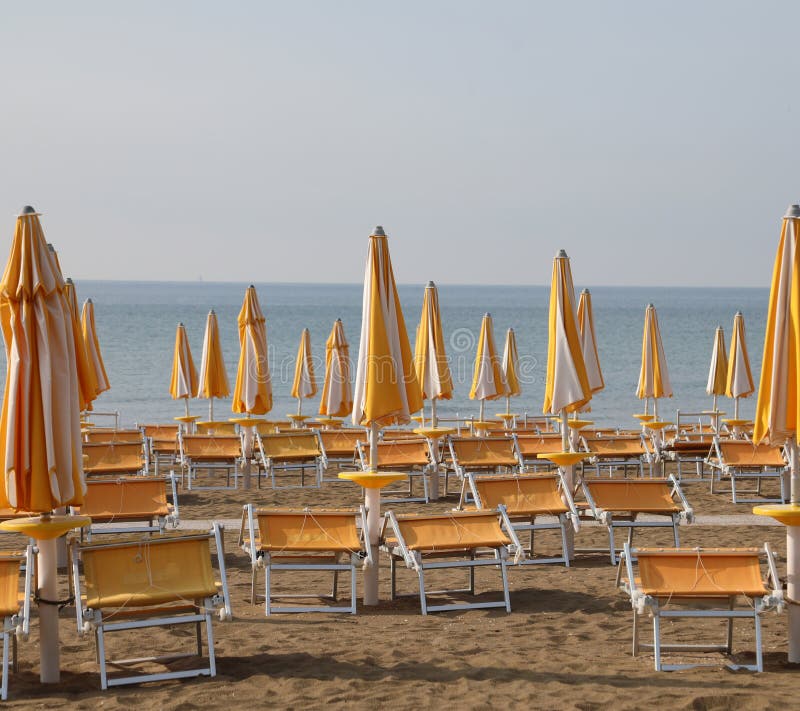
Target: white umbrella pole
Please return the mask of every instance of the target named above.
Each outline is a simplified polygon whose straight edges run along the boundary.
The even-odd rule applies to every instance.
[[[654,420],[658,422],[658,411],[657,406],[658,402],[658,398],[654,398],[653,401],[653,410]]]
[[[40,650],[40,682],[46,684],[60,682],[60,661],[58,615],[58,606],[53,604],[40,603],[39,608]],[[57,550],[56,539],[36,541],[38,551],[37,560],[38,582],[38,595],[40,599],[50,601],[57,601]]]
[[[214,421],[213,408],[213,397],[209,398],[209,421]]]
[[[712,409],[715,413],[717,410],[717,396],[715,393],[713,396],[713,405]]]
[[[188,417],[190,413],[189,412],[188,397],[185,397],[184,399],[185,409],[185,413],[186,417]]]
[[[378,551],[378,542],[380,526],[380,488],[365,488],[365,504],[367,511],[367,523],[370,539],[369,544],[372,549],[373,566],[364,569],[364,605],[373,606],[378,604],[378,576],[379,570]],[[370,447],[369,464],[370,471],[377,472],[378,468],[378,455],[377,451],[378,435],[378,425],[372,422],[369,433],[369,443]]]
[[[438,420],[436,410],[436,399],[432,397],[431,402],[431,426],[435,429],[438,425]]]
[[[734,401],[734,419],[739,419],[739,398],[735,396]]]
[[[565,408],[561,412],[561,435],[562,451],[570,451],[570,442],[568,422],[568,414]],[[571,560],[574,556],[574,529],[570,524],[566,529],[567,557]],[[565,478],[567,486],[571,493],[574,489],[574,470],[575,466],[571,465],[563,468]]]
[[[298,415],[302,415],[302,398],[298,397],[298,406],[297,413]]]
[[[510,396],[506,396],[506,414],[510,414]]]
[[[480,422],[484,421],[484,408],[485,402],[482,398],[480,401],[479,418]]]
[[[791,526],[787,527],[787,597],[789,601],[788,622],[788,637],[789,641],[788,658],[789,663],[800,663],[800,606],[796,602],[800,596],[800,580],[798,579],[800,571],[800,526]],[[798,450],[796,436],[792,436],[785,442],[789,453],[790,471],[790,501],[792,505],[797,505],[800,494],[798,466]]]

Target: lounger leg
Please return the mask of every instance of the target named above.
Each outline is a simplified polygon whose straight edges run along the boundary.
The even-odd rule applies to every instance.
[[[633,628],[632,651],[632,656],[637,656],[639,651],[639,616],[635,609],[633,612]]]
[[[251,604],[256,604],[256,584],[257,570],[255,566],[252,566],[251,573]]]
[[[660,618],[658,611],[654,611],[653,620],[654,639],[653,643],[654,647],[654,662],[656,671],[661,671],[661,660],[660,637]]]
[[[214,644],[212,624],[211,613],[207,612],[205,616],[206,624],[208,647],[209,671],[209,677],[216,677],[216,668]],[[206,600],[206,608],[210,607],[210,601]]]
[[[560,514],[559,516],[562,544],[562,552],[564,559],[565,567],[570,568],[570,561],[566,528],[567,524],[567,520],[565,514]]]
[[[424,572],[421,564],[418,569],[418,578],[420,591],[421,613],[425,617],[427,614],[427,605],[425,589],[424,576]]]
[[[17,673],[19,669],[18,666],[18,646],[16,634],[11,635],[12,655],[12,672]]]
[[[469,591],[471,595],[475,596],[475,566],[469,566]],[[473,562],[475,559],[475,552],[473,549],[470,553],[470,558]]]
[[[505,607],[507,613],[511,613],[510,599],[510,595],[508,583],[507,568],[507,563],[505,559],[501,559],[501,571],[504,595]]]
[[[356,587],[357,583],[357,575],[356,570],[358,558],[354,555],[351,558],[351,588],[350,592],[351,598],[351,614],[355,615],[357,611],[356,604],[357,606],[357,591]]]
[[[610,554],[611,564],[616,566],[615,539],[613,523],[609,523],[608,526],[609,538]]]
[[[101,685],[101,689],[105,691],[108,687],[107,682],[107,676],[106,659],[104,643],[104,635],[102,625],[96,628],[96,640],[98,659],[100,665]]]
[[[756,663],[757,672],[763,672],[763,663],[762,640],[760,616],[760,603],[756,602],[754,618],[755,627]]]
[[[270,561],[265,561],[265,612],[266,616],[270,616],[271,612],[270,606],[271,584],[271,568]]]
[[[673,529],[674,543],[676,548],[680,547],[679,538],[679,534],[678,521],[675,515],[673,515]]]
[[[396,597],[396,564],[394,556],[390,555],[390,599],[395,601]]]
[[[2,685],[0,688],[0,699],[4,701],[7,700],[8,694],[9,657],[9,639],[10,633],[6,631],[3,635],[3,649],[2,672]]]
[[[733,617],[728,618],[727,632],[726,647],[726,651],[728,655],[732,654],[733,640]],[[729,609],[732,610],[734,609],[734,599],[732,596],[729,600]]]
[[[333,570],[333,577],[332,594],[331,596],[333,601],[337,601],[338,589],[338,570]]]

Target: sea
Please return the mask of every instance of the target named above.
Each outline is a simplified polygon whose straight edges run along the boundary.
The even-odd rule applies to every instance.
[[[576,298],[584,286],[592,293],[597,343],[606,388],[595,394],[588,417],[600,426],[634,426],[633,413],[642,411],[642,403],[636,398],[645,308],[649,302],[656,306],[674,397],[659,401],[659,415],[672,420],[678,410],[693,412],[711,409],[713,398],[705,393],[716,326],[723,327],[728,348],[734,315],[739,310],[745,317],[747,343],[756,389],[760,371],[768,297],[768,288],[596,287],[576,284]],[[184,413],[184,402],[170,399],[169,386],[176,326],[181,321],[186,328],[195,362],[199,369],[206,317],[211,308],[217,313],[227,374],[233,391],[239,354],[237,320],[247,283],[182,282],[76,281],[78,300],[93,299],[99,341],[111,388],[95,401],[95,411],[118,413],[120,426],[167,421]],[[439,417],[477,417],[480,403],[468,399],[481,320],[485,312],[492,313],[496,347],[501,355],[508,327],[516,331],[523,394],[511,401],[511,412],[538,416],[542,411],[547,357],[549,286],[494,286],[442,285],[438,288],[444,335],[454,383],[454,397],[437,405]],[[269,417],[276,420],[297,411],[297,401],[290,396],[296,353],[303,328],[309,328],[316,374],[321,394],[325,359],[325,342],[337,317],[342,319],[354,363],[361,330],[362,284],[255,283],[260,302],[265,313],[274,405]],[[424,284],[397,286],[412,348],[424,292]],[[230,399],[214,400],[214,419],[232,417]],[[753,417],[756,395],[740,401],[740,417]],[[190,413],[208,417],[208,400],[190,400]],[[505,399],[485,403],[488,417],[505,410]],[[320,395],[303,403],[303,413],[316,414]],[[722,396],[718,408],[732,416],[733,402]]]

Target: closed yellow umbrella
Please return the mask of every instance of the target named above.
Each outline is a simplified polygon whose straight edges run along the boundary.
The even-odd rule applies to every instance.
[[[366,266],[362,306],[362,326],[355,382],[352,420],[354,424],[369,427],[370,454],[370,471],[377,476],[377,441],[379,428],[394,424],[407,424],[412,414],[422,408],[422,398],[392,268],[387,237],[382,227],[377,226],[370,237]],[[376,554],[380,522],[380,488],[365,485],[365,496],[371,544]],[[378,604],[378,573],[377,564],[365,572],[364,603],[368,605]]]
[[[582,352],[590,389],[593,394],[602,390],[605,386],[599,359],[594,322],[591,292],[587,289],[583,289],[579,297],[577,315],[577,320]]]
[[[506,400],[506,413],[510,413],[510,398],[520,396],[522,392],[518,374],[519,370],[519,359],[515,333],[513,328],[509,328],[507,332],[502,361],[502,368],[507,387]]]
[[[725,395],[734,400],[734,419],[739,419],[739,398],[749,397],[755,390],[746,342],[744,318],[742,312],[736,312],[734,319],[728,362],[728,368],[726,382]]]
[[[728,362],[724,339],[724,333],[722,327],[718,326],[715,333],[709,372],[706,389],[706,393],[713,396],[713,411],[717,412],[717,397],[725,394],[727,374],[728,372]]]
[[[242,307],[237,318],[240,346],[240,354],[231,410],[235,413],[243,413],[255,415],[263,415],[270,411],[273,405],[272,388],[268,359],[266,328],[266,320],[260,306],[255,287],[251,284],[246,291]]]
[[[654,402],[654,417],[658,420],[657,400],[664,397],[671,398],[673,394],[669,378],[666,361],[656,311],[652,303],[646,307],[644,324],[641,365],[639,381],[637,389],[637,398],[645,400],[645,414],[647,410],[647,401],[652,398]]]
[[[482,320],[481,327],[473,372],[473,378],[469,398],[480,400],[479,420],[484,421],[484,405],[486,400],[493,400],[507,395],[508,387],[503,373],[502,362],[497,352],[493,334],[493,323],[491,314],[486,313]]]
[[[198,377],[185,328],[183,323],[179,323],[176,330],[172,369],[169,392],[173,399],[183,399],[185,404],[185,415],[189,417],[189,409],[188,400],[196,394],[197,390]]]
[[[315,396],[318,391],[314,370],[311,351],[310,332],[306,327],[302,332],[296,358],[294,379],[291,392],[292,396],[298,400],[298,415],[302,415],[302,400]]]
[[[353,403],[350,373],[349,346],[346,340],[342,320],[337,318],[326,342],[326,367],[322,393],[318,414],[329,417],[342,417],[352,412]]]
[[[110,385],[103,361],[96,329],[93,303],[91,299],[87,299],[83,306],[81,319],[83,338],[86,349],[88,363],[93,375],[93,380],[95,384],[95,398],[104,392],[110,389]]]
[[[438,400],[452,398],[453,385],[445,348],[438,297],[438,291],[433,281],[429,281],[425,289],[420,320],[416,330],[414,365],[417,378],[421,388],[422,398],[431,400],[431,425],[437,428],[436,404]]]
[[[227,397],[230,392],[221,346],[217,318],[215,313],[212,309],[208,315],[205,330],[198,387],[197,397],[207,398],[209,402],[209,420],[213,422],[213,399]]]
[[[80,410],[85,410],[96,397],[97,385],[94,373],[94,369],[90,366],[86,350],[86,345],[83,339],[80,315],[78,307],[76,290],[73,281],[69,278],[65,280],[64,295],[69,309],[76,359],[76,365],[78,377],[80,404]]]

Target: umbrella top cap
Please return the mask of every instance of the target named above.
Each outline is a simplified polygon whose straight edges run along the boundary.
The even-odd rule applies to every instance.
[[[72,278],[68,277],[65,280],[66,283],[69,284],[73,284],[73,282]]]
[[[582,288],[581,294],[583,294],[590,295],[590,291],[588,289],[584,288],[583,290]]]
[[[371,236],[386,236],[386,234],[382,226],[378,224],[374,229]]]
[[[35,215],[39,215],[42,213],[37,212],[33,206],[27,205],[20,210],[19,217],[23,217]]]
[[[569,257],[564,249],[560,249],[557,254],[556,257],[558,259],[566,259]]]
[[[426,288],[435,288],[435,283],[432,281],[428,281]]]
[[[796,204],[791,204],[787,210],[783,218],[800,218],[800,205]]]
[[[484,314],[484,318],[491,318],[491,313],[487,312]]]

